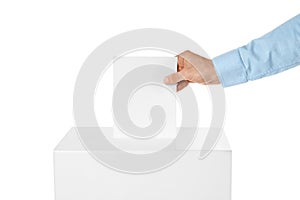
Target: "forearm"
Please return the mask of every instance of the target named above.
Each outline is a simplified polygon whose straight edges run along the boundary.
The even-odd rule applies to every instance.
[[[224,87],[230,86],[261,78],[267,76],[289,69],[300,64],[300,15],[298,15],[286,22],[271,32],[259,38],[252,41],[246,45],[214,58],[213,62],[220,81]]]

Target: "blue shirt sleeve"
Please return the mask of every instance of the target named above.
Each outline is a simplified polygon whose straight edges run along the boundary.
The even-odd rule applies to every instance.
[[[213,58],[213,62],[219,79],[223,86],[226,87],[246,82],[249,80],[254,80],[284,71],[300,64],[300,15],[297,15],[274,30],[258,39],[252,41],[246,45]]]

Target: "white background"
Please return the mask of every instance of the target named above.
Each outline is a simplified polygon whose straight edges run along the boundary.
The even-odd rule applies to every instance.
[[[214,0],[206,1],[195,0],[173,1],[119,1],[111,0],[109,1],[51,1],[47,4],[40,1],[1,1],[0,6],[0,153],[0,199],[54,199],[52,150],[55,146],[74,123],[72,113],[72,96],[74,84],[81,65],[92,50],[107,39],[122,32],[134,29],[149,27],[170,29],[182,33],[199,43],[211,57],[216,56],[246,43],[253,39],[262,35],[299,13],[300,1],[266,1],[258,0],[240,1],[236,0],[218,1]],[[227,105],[226,121],[224,127],[233,149],[233,179],[232,196],[234,200],[243,199],[299,199],[300,171],[300,129],[299,125],[300,101],[300,66],[278,75],[226,89]]]

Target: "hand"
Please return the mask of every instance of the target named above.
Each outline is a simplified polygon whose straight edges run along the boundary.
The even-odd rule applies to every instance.
[[[212,60],[205,58],[190,51],[184,51],[184,52],[178,55],[177,58],[178,58],[177,73],[174,73],[169,75],[165,77],[164,82],[166,84],[177,84],[177,91],[179,91],[186,87],[190,83],[198,83],[206,85],[209,84],[219,84],[220,82],[216,73]]]

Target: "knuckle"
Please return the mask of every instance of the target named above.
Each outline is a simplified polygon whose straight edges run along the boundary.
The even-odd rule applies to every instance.
[[[183,60],[185,61],[189,61],[192,57],[193,59],[194,54],[195,55],[192,51],[188,50],[187,50],[183,52],[178,56]]]

